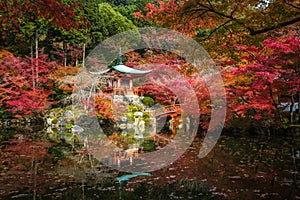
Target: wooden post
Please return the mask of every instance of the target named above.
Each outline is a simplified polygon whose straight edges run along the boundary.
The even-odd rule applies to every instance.
[[[129,89],[132,90],[133,86],[133,82],[131,78],[129,81]]]

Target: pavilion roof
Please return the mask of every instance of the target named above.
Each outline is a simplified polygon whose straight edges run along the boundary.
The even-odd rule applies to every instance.
[[[142,70],[134,69],[130,67],[126,66],[122,64],[118,64],[118,65],[111,67],[115,70],[123,73],[134,74],[146,74],[151,72],[153,70]]]
[[[117,65],[114,66],[103,71],[99,72],[89,72],[92,74],[96,75],[100,75],[105,74],[114,70],[122,73],[129,74],[141,75],[150,73],[153,70],[142,70],[134,69],[123,64],[122,61],[122,54],[121,49],[120,47],[118,61]]]
[[[89,72],[92,74],[96,75],[100,75],[108,73],[114,70],[122,73],[129,74],[134,74],[138,75],[147,74],[153,71],[151,70],[140,70],[129,67],[122,64],[119,64],[103,71],[99,72]]]

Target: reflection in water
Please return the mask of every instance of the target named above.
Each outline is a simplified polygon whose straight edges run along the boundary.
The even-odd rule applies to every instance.
[[[119,199],[122,199],[122,190],[123,190],[122,186],[122,182],[127,181],[132,178],[139,176],[151,176],[151,174],[150,173],[142,172],[138,172],[140,173],[135,173],[127,175],[124,175],[120,177],[117,177],[116,179],[119,183],[119,188],[118,186],[119,194]]]
[[[295,199],[300,198],[300,179],[298,171],[300,166],[300,139],[279,137],[271,138],[251,138],[222,136],[213,151],[205,158],[199,159],[197,155],[202,143],[202,139],[197,138],[185,154],[178,160],[166,168],[152,172],[152,176],[137,176],[122,182],[122,191],[116,178],[127,175],[106,167],[86,152],[76,153],[73,146],[63,142],[58,144],[48,141],[41,132],[33,138],[27,136],[34,134],[17,134],[10,140],[2,142],[0,150],[0,199],[119,199],[122,195],[122,199],[173,199],[212,199],[216,198],[245,199]],[[160,143],[156,140],[149,138],[146,132],[143,139],[126,136],[124,140],[128,145],[124,151],[135,148],[140,150],[119,155],[127,158],[126,162],[130,163],[130,155],[133,162],[140,157],[142,147],[144,152],[156,150]],[[134,147],[135,141],[139,145]]]
[[[139,162],[139,160],[143,159],[143,154],[148,152],[152,152],[160,149],[172,142],[174,137],[175,137],[178,126],[178,124],[175,124],[174,121],[180,121],[174,117],[170,118],[165,117],[165,118],[161,120],[163,122],[163,126],[157,131],[156,126],[154,130],[152,125],[145,128],[144,123],[142,126],[138,126],[138,122],[137,124],[131,128],[124,128],[121,133],[115,133],[111,136],[109,138],[116,146],[112,156],[110,156],[108,162],[110,166],[115,166],[120,167],[129,165],[132,166],[134,162]],[[135,118],[137,123],[138,119],[139,118]]]

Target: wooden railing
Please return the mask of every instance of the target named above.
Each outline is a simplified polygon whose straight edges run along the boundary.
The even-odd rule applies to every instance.
[[[174,113],[178,114],[181,113],[181,108],[179,104],[177,104],[173,105],[165,106],[153,111],[152,115],[155,116],[160,116],[169,114]]]

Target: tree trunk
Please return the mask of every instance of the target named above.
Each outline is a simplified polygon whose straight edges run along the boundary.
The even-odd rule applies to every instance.
[[[290,123],[293,124],[294,122],[294,108],[293,110],[295,102],[294,100],[294,96],[292,94],[291,98],[290,113]]]
[[[277,95],[277,104],[275,105],[275,109],[276,109],[275,113],[277,113],[279,120],[282,124],[283,120],[282,122],[282,116],[280,110],[281,108],[278,106],[281,105],[282,101],[281,103],[280,95]]]
[[[297,112],[298,116],[298,122],[300,125],[300,92],[297,92],[298,104],[298,114]]]
[[[84,42],[83,47],[83,54],[82,67],[85,67],[85,55],[86,51],[85,53],[86,48],[86,44]]]
[[[38,50],[38,37],[39,37],[38,33],[38,29],[36,26],[35,33],[35,56],[36,60],[35,67],[36,68],[35,71],[35,87],[39,86],[38,85],[38,76],[39,72],[38,67],[39,63],[38,62],[39,55]]]
[[[35,31],[35,58],[38,59],[38,28],[36,28]]]
[[[33,53],[34,55],[33,50],[33,38],[30,38],[30,56],[33,61]]]
[[[64,67],[68,66],[67,65],[67,43],[65,42],[63,42],[63,46],[64,56]]]
[[[35,91],[35,72],[33,60],[33,40],[31,37],[30,42],[30,50],[31,64],[32,79],[32,86]]]

